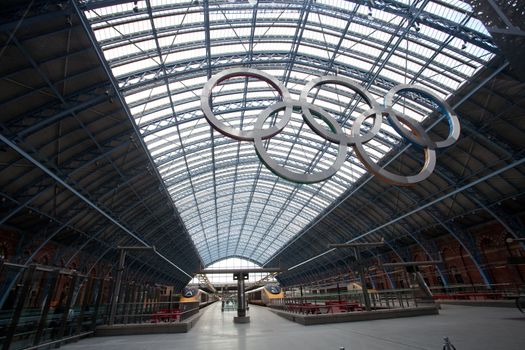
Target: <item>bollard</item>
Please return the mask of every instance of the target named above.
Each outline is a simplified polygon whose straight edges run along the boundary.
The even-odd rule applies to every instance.
[[[338,350],[345,350],[345,348],[344,347],[340,347],[340,349]]]
[[[448,337],[444,337],[444,341],[443,350],[456,350],[456,349],[452,343],[450,343],[450,341]]]

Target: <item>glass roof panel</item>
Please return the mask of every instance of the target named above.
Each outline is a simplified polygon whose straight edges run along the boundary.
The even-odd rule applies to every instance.
[[[290,90],[292,98],[297,99],[302,88],[315,77],[331,74],[346,76],[366,88],[382,103],[384,94],[395,84],[404,83],[426,86],[446,98],[491,60],[496,50],[482,24],[475,18],[470,5],[458,0],[403,1],[393,0],[366,3],[340,0],[296,1],[258,1],[256,6],[247,1],[190,1],[154,0],[139,1],[135,10],[133,2],[101,8],[96,0],[83,0],[93,6],[86,14],[140,131],[205,265],[231,256],[242,257],[264,265],[304,228],[368,172],[350,150],[341,169],[330,179],[321,183],[308,185],[292,183],[275,175],[262,165],[251,143],[234,141],[213,130],[204,118],[200,106],[201,89],[210,76],[230,67],[248,66],[262,70],[276,77]],[[270,156],[294,172],[316,172],[331,166],[338,149],[316,135],[304,122],[300,114],[295,115],[286,128],[266,143]],[[261,111],[276,102],[276,94],[268,84],[251,79],[232,79],[213,90],[213,110],[227,123],[237,128],[250,129]],[[309,95],[309,101],[322,108],[339,122],[348,134],[354,119],[368,106],[357,101],[354,94],[340,87],[327,85]],[[364,147],[375,161],[381,160],[401,138],[385,121],[379,134]],[[395,107],[420,122],[427,117],[431,109],[408,98],[399,98]]]

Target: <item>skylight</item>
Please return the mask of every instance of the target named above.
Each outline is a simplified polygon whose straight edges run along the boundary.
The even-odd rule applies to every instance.
[[[347,161],[335,176],[321,183],[306,185],[295,184],[274,175],[259,160],[251,143],[234,141],[213,130],[203,117],[199,101],[202,88],[209,76],[228,68],[242,66],[256,68],[274,76],[286,85],[292,97],[297,99],[304,85],[317,76],[336,74],[348,77],[362,84],[381,102],[387,90],[397,83],[412,83],[430,88],[444,98],[450,95],[490,60],[496,52],[484,27],[472,15],[472,9],[465,2],[452,0],[440,1],[382,1],[372,8],[349,1],[330,0],[316,1],[260,1],[254,6],[246,1],[139,1],[135,10],[132,2],[106,7],[94,0],[83,2],[90,7],[85,12],[130,109],[190,235],[206,265],[234,255],[264,264],[367,172],[352,152],[348,152]],[[295,115],[289,125],[269,143],[269,152],[273,158],[297,172],[315,171],[328,166],[338,149],[320,138],[304,124],[300,115]],[[254,80],[230,79],[214,93],[214,110],[233,126],[249,128],[260,112],[277,101],[275,91],[266,84]],[[352,122],[365,106],[356,102],[353,94],[338,86],[326,86],[310,99],[335,117],[348,133]],[[401,139],[388,124],[383,123],[382,132],[365,147],[375,161],[379,161]],[[401,99],[396,107],[417,120],[422,120],[428,115],[429,108]],[[209,29],[209,46],[205,32]]]

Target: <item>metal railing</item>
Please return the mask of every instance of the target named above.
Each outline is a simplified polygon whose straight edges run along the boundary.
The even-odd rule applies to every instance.
[[[484,284],[456,284],[445,287],[431,287],[431,290],[434,295],[435,299],[456,300],[508,300],[515,299],[520,293],[521,287],[519,284],[503,283],[498,284],[492,284],[488,286]]]
[[[0,284],[3,297],[0,312],[0,345],[2,350],[15,349],[37,348],[47,344],[52,344],[58,347],[62,341],[73,339],[90,334],[95,330],[96,326],[103,323],[104,316],[107,312],[110,299],[112,280],[85,275],[72,270],[41,265],[23,265],[4,262],[1,267]]]
[[[117,305],[114,324],[168,323],[181,322],[187,319],[191,316],[199,312],[199,309],[210,303],[206,302],[198,303],[200,302],[165,302],[156,301],[147,303],[139,302],[121,303]]]
[[[331,293],[321,294],[311,294],[300,297],[287,297],[279,299],[274,299],[270,301],[270,307],[293,313],[306,314],[322,314],[361,311],[365,310],[365,305],[362,292],[342,292],[335,294]],[[422,305],[417,299],[413,289],[397,289],[393,290],[371,291],[369,293],[372,310],[414,308]]]
[[[58,347],[64,343],[93,333],[98,326],[109,324],[112,300],[123,301],[117,304],[113,324],[182,322],[199,311],[199,307],[208,304],[198,302],[180,303],[174,295],[162,294],[160,286],[136,283],[132,281],[123,281],[117,298],[115,298],[115,282],[113,278],[102,278],[83,274],[73,270],[34,264],[26,265],[3,262],[0,266],[0,294],[4,295],[0,312],[0,350],[30,349],[49,346]]]

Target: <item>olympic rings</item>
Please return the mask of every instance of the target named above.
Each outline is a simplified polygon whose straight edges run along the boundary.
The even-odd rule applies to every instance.
[[[301,93],[299,100],[292,100],[287,89],[280,81],[264,72],[250,68],[234,68],[222,71],[211,78],[204,86],[201,98],[201,108],[205,117],[213,128],[222,134],[239,141],[253,141],[257,155],[269,170],[275,174],[288,180],[299,183],[313,183],[323,181],[334,175],[340,168],[346,159],[348,146],[352,146],[358,158],[372,174],[389,183],[403,186],[415,184],[429,177],[435,168],[436,160],[436,149],[450,146],[458,140],[460,132],[459,120],[448,103],[426,88],[403,84],[393,87],[385,96],[383,105],[379,104],[370,93],[360,85],[345,77],[327,76],[314,79],[305,86]],[[330,167],[320,172],[308,173],[299,173],[288,170],[271,158],[264,146],[263,140],[273,137],[284,129],[291,119],[293,110],[301,111],[304,121],[317,135],[331,142],[339,145],[336,159]],[[256,120],[253,131],[239,130],[225,124],[216,117],[212,110],[211,103],[212,89],[223,81],[233,77],[258,78],[276,89],[282,100],[263,110]],[[395,131],[410,142],[424,149],[425,159],[423,167],[417,174],[408,176],[399,175],[386,170],[373,161],[364,148],[364,144],[373,139],[380,131],[384,116]],[[345,134],[337,121],[327,112],[307,101],[308,95],[312,89],[325,84],[334,84],[343,86],[355,92],[370,108],[357,117],[352,126],[350,135]],[[414,93],[430,100],[438,106],[440,111],[447,118],[449,126],[449,135],[443,141],[433,141],[421,125],[415,120],[393,109],[395,95],[403,92]],[[272,115],[284,110],[284,116],[273,126],[263,129],[265,121]],[[365,121],[373,117],[372,126],[362,135],[361,129]],[[315,117],[319,118],[327,124],[330,130],[319,124]]]
[[[362,97],[372,110],[380,111],[380,107],[371,94],[359,85],[356,84],[348,79],[341,77],[329,76],[325,76],[313,80],[304,87],[300,96],[301,101],[306,102],[308,94],[313,88],[322,85],[331,83],[344,86],[356,92],[361,97]],[[312,116],[309,111],[305,111],[304,114],[305,120],[312,129],[320,136],[335,143],[345,143],[350,146],[359,140],[361,142],[365,143],[372,139],[380,131],[382,120],[381,118],[375,118],[373,126],[366,135],[349,136],[343,133],[341,138],[337,138],[333,133],[328,132],[325,128],[318,124]]]
[[[405,84],[399,84],[390,90],[385,97],[384,101],[384,105],[388,115],[388,119],[390,123],[399,134],[403,136],[411,142],[422,147],[428,147],[432,149],[448,147],[453,144],[458,140],[460,131],[460,126],[458,117],[456,116],[447,102],[442,100],[436,95],[428,89],[421,87],[416,87]],[[450,131],[448,136],[445,140],[437,142],[432,141],[426,132],[419,135],[405,131],[407,130],[401,126],[398,117],[400,113],[393,110],[392,108],[394,96],[401,91],[405,91],[418,93],[430,99],[440,107],[440,112],[446,116],[449,124]]]
[[[327,179],[334,175],[340,168],[346,159],[348,145],[344,144],[339,144],[338,154],[333,165],[323,171],[315,173],[306,173],[302,174],[291,171],[280,165],[268,155],[262,141],[262,134],[261,130],[266,119],[271,115],[290,106],[297,107],[301,110],[304,116],[307,110],[311,111],[326,122],[335,135],[342,137],[343,133],[342,129],[334,118],[320,108],[308,103],[300,101],[291,101],[284,102],[280,102],[273,105],[262,111],[254,126],[254,143],[257,154],[263,163],[275,174],[290,181],[298,183],[316,183]]]
[[[425,162],[422,168],[418,174],[410,176],[401,176],[388,171],[381,167],[371,159],[368,155],[359,139],[357,139],[353,147],[356,154],[359,159],[368,170],[376,176],[387,182],[402,186],[414,184],[423,180],[430,176],[434,169],[436,162],[436,154],[435,150],[429,148],[425,148]],[[419,123],[413,119],[403,115],[398,116],[411,131],[417,135],[421,135],[425,133],[425,131]],[[352,135],[358,134],[363,122],[371,115],[366,112],[362,114],[354,121],[352,128]],[[373,111],[370,111],[375,118],[375,114]]]
[[[247,131],[237,130],[231,127],[224,125],[214,114],[211,108],[210,101],[212,89],[221,82],[230,78],[239,76],[246,77],[253,77],[261,79],[276,89],[284,101],[291,100],[288,90],[280,81],[264,72],[255,69],[245,68],[233,68],[221,72],[211,78],[204,86],[201,97],[201,108],[208,122],[218,131],[224,135],[240,141],[253,141],[254,131]],[[292,111],[291,108],[286,108],[285,115],[276,125],[269,128],[261,135],[263,139],[270,138],[283,130],[290,120]]]

